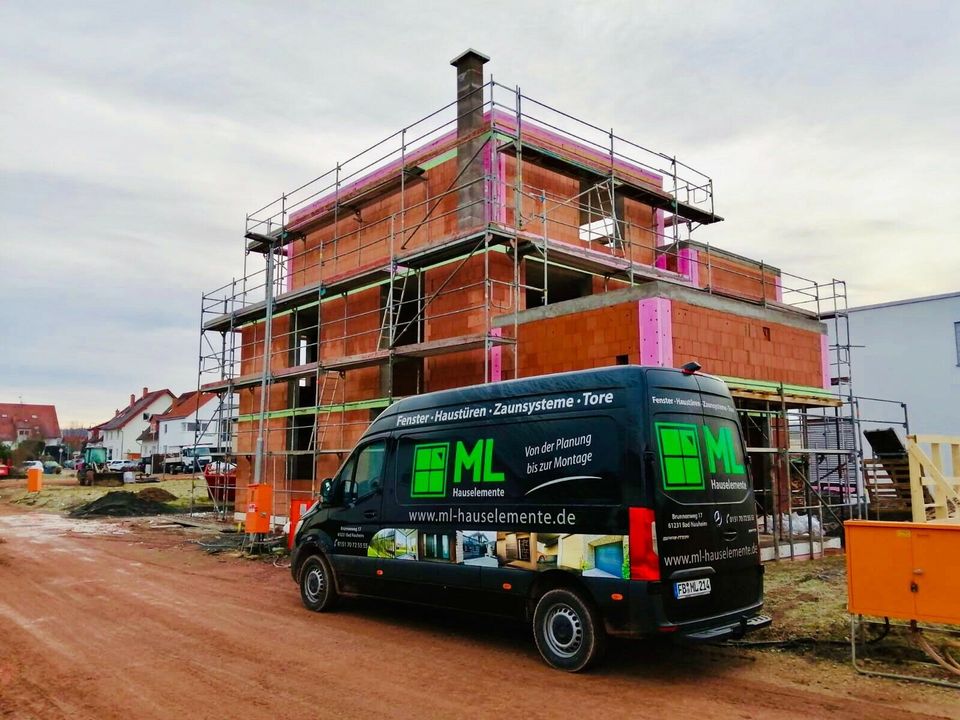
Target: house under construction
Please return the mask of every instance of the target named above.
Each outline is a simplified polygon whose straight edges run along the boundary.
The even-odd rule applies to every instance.
[[[708,373],[725,377],[741,410],[760,511],[767,518],[772,555],[822,550],[819,526],[859,512],[862,494],[856,470],[858,453],[845,328],[845,288],[842,282],[817,283],[693,239],[694,230],[719,222],[711,177],[679,161],[532,98],[521,91],[484,78],[485,55],[470,50],[455,59],[456,99],[247,216],[244,276],[202,297],[200,388],[218,394],[225,419],[238,407],[233,448],[238,466],[237,511],[245,509],[245,485],[257,480],[274,486],[274,517],[286,517],[291,501],[315,496],[322,478],[331,477],[376,414],[400,397],[459,386],[615,364],[676,366],[696,359]],[[838,342],[829,346],[823,317],[829,312]]]

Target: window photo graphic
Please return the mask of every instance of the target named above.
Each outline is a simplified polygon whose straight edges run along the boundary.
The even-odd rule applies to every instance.
[[[369,543],[367,557],[458,564],[481,567],[508,567],[533,571],[560,569],[590,577],[629,578],[629,548],[627,536],[619,535],[545,533],[471,530],[451,532],[427,532],[414,529],[385,528],[376,533]]]

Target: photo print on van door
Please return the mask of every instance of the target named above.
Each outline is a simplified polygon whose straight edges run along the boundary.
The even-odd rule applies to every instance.
[[[558,569],[588,577],[597,577],[630,579],[628,536],[618,535],[546,533],[518,531],[512,532],[497,532],[497,556],[500,566],[533,571],[542,571]]]
[[[375,534],[368,547],[367,556],[373,558],[447,563],[478,567],[505,567],[536,572],[558,569],[586,577],[630,579],[628,535],[616,535],[519,531],[459,530],[432,531],[386,527]]]

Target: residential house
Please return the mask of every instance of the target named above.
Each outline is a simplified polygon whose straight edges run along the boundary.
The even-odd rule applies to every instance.
[[[137,440],[140,445],[141,458],[151,458],[159,453],[158,432],[158,419],[161,415],[152,415],[149,419],[147,428],[138,436]]]
[[[129,405],[122,410],[118,409],[113,418],[91,429],[91,443],[99,439],[99,444],[106,448],[108,459],[117,459],[136,458],[140,456],[140,446],[138,438],[149,425],[149,420],[152,415],[161,413],[168,409],[175,397],[169,389],[151,391],[145,386],[140,398],[131,393]]]
[[[216,393],[191,391],[183,394],[163,413],[157,417],[157,452],[164,454],[176,452],[183,447],[202,446],[221,447],[229,444],[231,418],[222,416],[219,399]]]
[[[0,403],[0,442],[13,447],[24,441],[31,439],[42,439],[46,445],[59,445],[62,437],[55,405],[45,405],[14,403]]]
[[[67,447],[70,453],[80,452],[87,441],[89,437],[89,430],[86,428],[68,428],[62,430],[63,440],[63,445]]]

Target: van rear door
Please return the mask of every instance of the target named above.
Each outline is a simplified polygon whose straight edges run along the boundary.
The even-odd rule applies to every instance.
[[[687,376],[673,372],[651,371],[648,375],[652,430],[653,478],[657,540],[665,614],[672,623],[694,622],[757,607],[763,593],[753,492],[736,411],[725,385],[720,381],[706,376]]]

